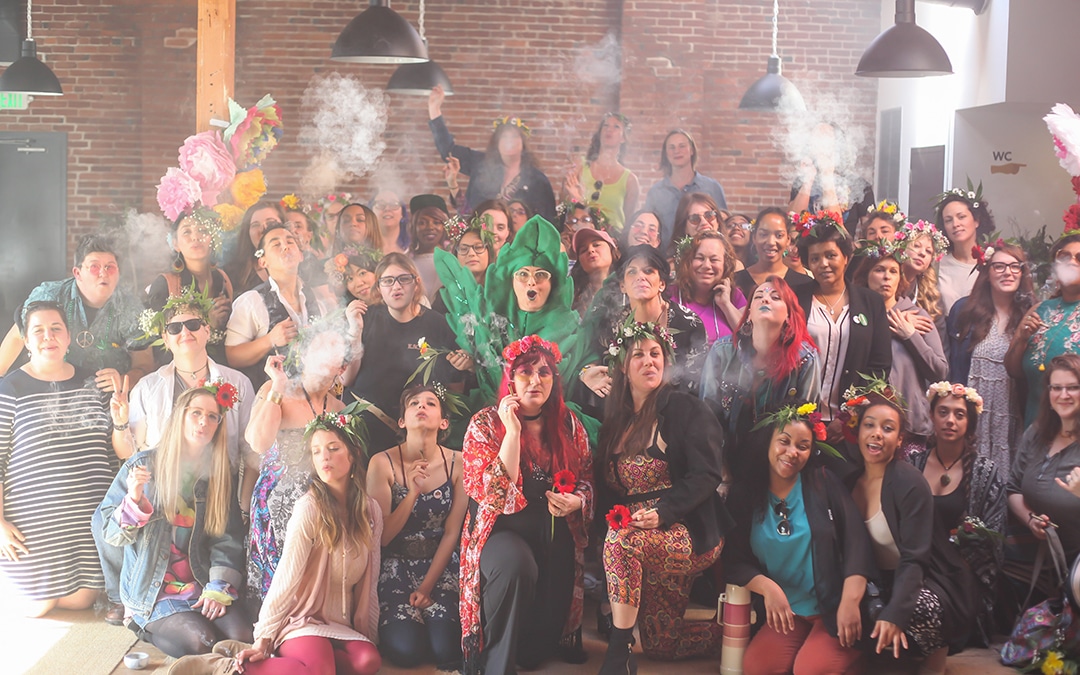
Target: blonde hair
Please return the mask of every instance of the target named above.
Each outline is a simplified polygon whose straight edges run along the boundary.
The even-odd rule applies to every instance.
[[[924,272],[916,277],[915,285],[916,289],[916,304],[927,312],[933,322],[937,323],[944,313],[942,297],[938,283],[938,278],[936,269],[932,266],[927,268]]]
[[[204,396],[213,401],[222,418],[210,443],[211,451],[209,465],[196,467],[200,478],[205,478],[208,482],[205,529],[211,537],[223,536],[228,523],[232,490],[232,476],[227,447],[226,418],[213,393],[201,387],[185,391],[176,399],[173,410],[166,424],[154,461],[155,503],[170,518],[179,511],[183,478],[184,425],[189,404],[197,397]]]
[[[346,491],[344,523],[338,516],[338,501],[315,471],[309,489],[316,511],[315,538],[328,549],[332,549],[347,535],[354,544],[367,548],[373,544],[373,537],[366,488],[366,472],[363,461],[363,450],[349,441],[347,437],[337,429],[330,426],[320,426],[305,439],[305,448],[310,458],[312,438],[319,431],[326,431],[335,435],[347,448],[352,464],[352,468]]]

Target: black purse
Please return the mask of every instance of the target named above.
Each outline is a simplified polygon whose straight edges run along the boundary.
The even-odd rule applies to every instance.
[[[868,636],[873,630],[882,613],[886,603],[882,597],[881,589],[875,582],[867,580],[866,585],[866,590],[860,603],[860,613],[864,636]]]

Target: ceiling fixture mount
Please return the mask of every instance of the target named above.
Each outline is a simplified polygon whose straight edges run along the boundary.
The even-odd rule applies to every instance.
[[[915,19],[915,0],[896,0],[895,24],[876,37],[864,51],[854,75],[866,77],[923,77],[953,74],[951,62],[946,52],[932,34],[917,25]]]
[[[402,17],[390,8],[387,0],[370,0],[370,7],[352,19],[338,37],[332,49],[331,60],[347,62],[374,64],[395,64],[420,63],[428,60],[426,46],[417,31]]]
[[[32,0],[27,0],[27,38],[21,44],[21,57],[6,68],[0,76],[0,92],[20,93],[35,96],[61,96],[63,92],[59,80],[49,67],[37,58],[36,44],[32,37]]]
[[[388,82],[386,90],[401,94],[423,96],[428,96],[435,86],[441,86],[448,97],[454,94],[453,89],[450,81],[444,70],[432,59],[424,62],[404,64],[398,67]],[[425,31],[425,0],[420,0],[418,23],[420,37],[426,47],[427,43]]]
[[[781,59],[778,54],[778,34],[779,0],[774,0],[773,5],[772,30],[772,51],[768,60],[767,73],[752,84],[740,101],[739,110],[777,111],[781,109],[802,110],[806,109],[804,100],[795,85],[782,75]]]

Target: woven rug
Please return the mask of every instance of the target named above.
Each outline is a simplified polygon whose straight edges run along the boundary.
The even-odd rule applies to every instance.
[[[5,650],[5,672],[33,675],[56,675],[77,673],[81,675],[110,675],[137,639],[134,633],[123,627],[110,626],[90,612],[72,612],[59,610],[53,612],[45,619],[3,620],[0,629],[12,647]]]

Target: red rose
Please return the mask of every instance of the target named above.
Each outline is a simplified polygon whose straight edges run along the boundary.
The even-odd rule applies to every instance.
[[[629,527],[630,519],[630,511],[626,506],[619,504],[613,507],[608,513],[606,518],[610,528],[617,530]]]
[[[575,474],[569,470],[559,470],[554,476],[552,491],[561,494],[572,493],[576,486],[577,480]]]

